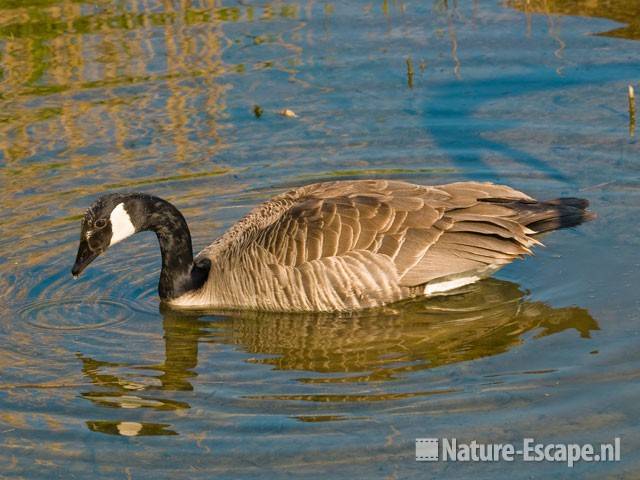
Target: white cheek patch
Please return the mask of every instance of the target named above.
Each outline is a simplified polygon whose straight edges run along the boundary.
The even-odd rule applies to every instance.
[[[135,233],[135,228],[132,223],[129,215],[126,211],[122,202],[115,207],[111,213],[110,218],[112,233],[112,237],[110,242],[110,246],[115,244]]]

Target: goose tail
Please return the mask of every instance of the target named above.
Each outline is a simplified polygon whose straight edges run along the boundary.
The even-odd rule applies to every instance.
[[[587,210],[589,204],[588,200],[574,197],[564,197],[544,201],[489,198],[480,199],[484,202],[501,204],[516,212],[516,221],[531,230],[531,234],[535,235],[554,230],[573,227],[598,217],[595,213]]]
[[[589,203],[588,200],[574,197],[566,197],[562,198],[558,198],[532,204],[523,204],[518,210],[521,214],[520,221],[537,234],[559,229],[573,227],[596,218],[596,214],[588,210]]]

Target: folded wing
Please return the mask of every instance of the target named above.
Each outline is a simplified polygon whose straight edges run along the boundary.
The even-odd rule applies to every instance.
[[[280,267],[301,268],[310,262],[331,268],[335,263],[326,259],[348,257],[359,259],[360,276],[369,272],[378,278],[382,273],[394,278],[402,287],[413,287],[437,280],[452,278],[474,272],[492,271],[520,256],[530,253],[530,247],[538,242],[530,235],[535,233],[518,221],[518,204],[535,204],[536,200],[508,187],[482,183],[466,182],[434,187],[420,186],[398,181],[369,180],[315,184],[301,190],[298,197],[275,221],[257,233],[256,242],[269,253],[270,261]]]

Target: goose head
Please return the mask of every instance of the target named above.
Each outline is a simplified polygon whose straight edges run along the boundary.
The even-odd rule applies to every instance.
[[[121,241],[139,231],[140,223],[133,219],[138,220],[137,210],[132,198],[116,194],[102,196],[87,210],[82,220],[80,240],[76,259],[71,272],[74,277],[78,277],[83,270],[94,260],[111,246]],[[134,225],[138,223],[138,228]]]
[[[159,242],[162,260],[158,292],[161,299],[167,301],[174,299],[189,291],[201,288],[207,280],[211,265],[207,258],[203,258],[194,263],[191,238],[186,220],[176,207],[167,201],[160,198],[142,193],[131,193],[127,194],[109,194],[98,199],[87,211],[82,219],[80,240],[77,255],[71,272],[75,278],[95,259],[113,245],[136,233],[144,231],[154,231]]]

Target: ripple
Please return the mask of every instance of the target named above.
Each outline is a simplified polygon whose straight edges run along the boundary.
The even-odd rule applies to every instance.
[[[29,325],[37,328],[61,332],[99,329],[123,323],[130,319],[136,311],[131,305],[121,300],[105,299],[99,299],[89,302],[79,299],[67,299],[65,300],[48,300],[32,302],[24,307],[18,312],[18,316]]]

